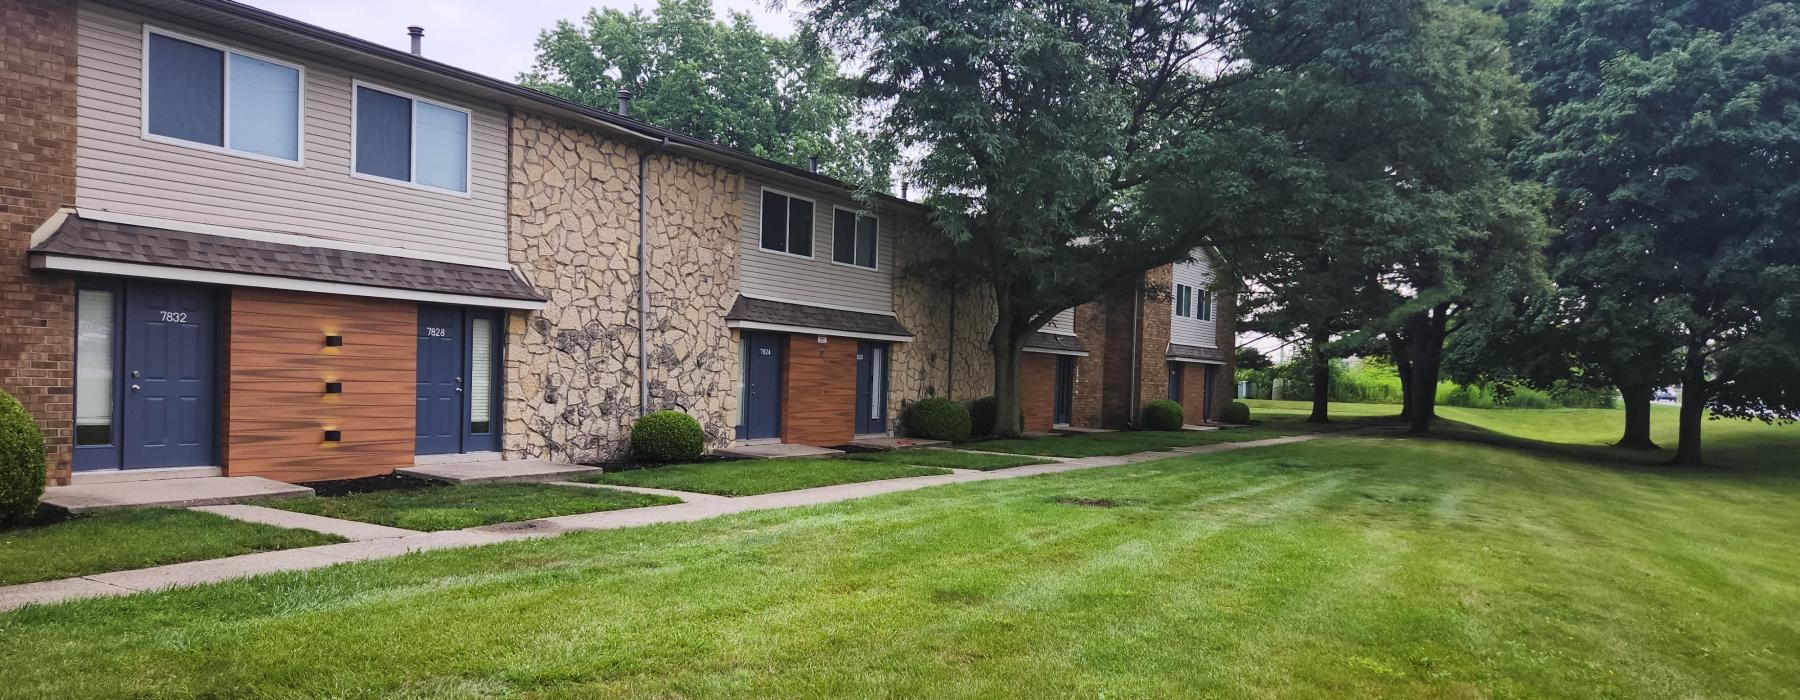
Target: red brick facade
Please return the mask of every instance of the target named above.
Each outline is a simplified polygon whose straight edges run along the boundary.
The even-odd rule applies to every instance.
[[[1143,406],[1153,400],[1169,398],[1169,363],[1167,355],[1172,330],[1169,293],[1173,276],[1173,266],[1164,266],[1148,271],[1138,283],[1113,290],[1100,300],[1078,310],[1077,330],[1092,354],[1081,364],[1086,376],[1078,378],[1076,425],[1094,425],[1118,429],[1135,427]],[[1221,292],[1218,297],[1216,309],[1218,348],[1227,361],[1215,372],[1212,413],[1215,420],[1232,399],[1234,390],[1235,295]],[[1182,380],[1184,410],[1190,423],[1201,422],[1205,377],[1203,364],[1183,363]],[[1083,423],[1084,410],[1092,410],[1093,422]],[[1089,390],[1081,387],[1090,381],[1097,385]],[[1083,409],[1084,401],[1091,402],[1092,409]]]
[[[53,484],[68,484],[73,416],[73,288],[70,279],[31,273],[25,253],[32,233],[59,208],[74,206],[76,117],[76,3],[65,0],[0,0],[0,111],[0,387],[16,396],[41,424],[49,449],[48,472]]]
[[[1048,432],[1053,429],[1056,373],[1059,355],[1033,352],[1024,352],[1021,358],[1020,375],[1020,399],[1023,429],[1027,432]]]
[[[1102,423],[1102,407],[1105,390],[1104,377],[1104,367],[1107,354],[1107,316],[1104,303],[1096,302],[1079,306],[1076,310],[1076,332],[1089,354],[1077,359],[1075,388],[1072,407],[1071,425],[1081,427],[1100,427]]]

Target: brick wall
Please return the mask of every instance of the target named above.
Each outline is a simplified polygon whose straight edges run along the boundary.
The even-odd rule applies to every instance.
[[[1043,353],[1027,352],[1022,354],[1020,372],[1020,398],[1023,428],[1026,432],[1048,432],[1053,428],[1054,418],[1055,384],[1058,355]]]
[[[848,443],[854,438],[857,339],[828,337],[826,343],[819,343],[816,335],[792,334],[788,336],[782,396],[782,438],[785,443],[830,446]]]
[[[74,205],[75,162],[75,3],[64,0],[0,0],[0,111],[0,386],[20,399],[42,427],[49,447],[48,472],[53,484],[68,483],[73,414],[73,297],[70,279],[31,273],[25,253],[32,232],[59,208]]]
[[[1078,427],[1100,427],[1102,423],[1102,406],[1104,394],[1104,367],[1107,354],[1107,316],[1104,302],[1093,302],[1077,307],[1075,327],[1078,336],[1089,354],[1077,359],[1075,388],[1071,416],[1071,425]]]
[[[1181,381],[1182,395],[1180,401],[1183,408],[1185,422],[1189,424],[1199,424],[1203,422],[1205,414],[1206,382],[1206,365],[1195,363],[1178,363],[1182,374]]]
[[[1216,309],[1217,345],[1225,360],[1225,365],[1216,372],[1213,399],[1214,406],[1212,415],[1216,419],[1223,415],[1224,409],[1234,400],[1236,387],[1235,372],[1235,362],[1236,340],[1235,332],[1236,318],[1236,289],[1219,290]]]
[[[1132,409],[1134,422],[1144,405],[1153,400],[1169,398],[1167,357],[1172,325],[1172,313],[1170,309],[1173,274],[1173,265],[1166,265],[1146,272],[1144,278],[1145,291],[1141,321],[1141,338],[1139,346],[1139,404]]]

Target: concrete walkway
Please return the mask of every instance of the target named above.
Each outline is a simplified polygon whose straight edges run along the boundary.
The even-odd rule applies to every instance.
[[[360,541],[417,535],[417,531],[252,505],[219,505],[189,508],[241,521],[263,524],[292,529],[305,529],[341,537],[353,541]]]
[[[465,462],[450,462],[420,465],[395,470],[397,474],[456,484],[476,484],[561,481],[584,474],[599,473],[599,468],[541,460],[486,460]]]
[[[141,507],[183,507],[225,504],[250,499],[295,498],[313,495],[312,488],[275,481],[260,477],[226,477],[218,476],[180,479],[110,482],[53,487],[46,489],[41,502],[77,514],[102,510]]]
[[[957,470],[947,474],[845,484],[793,491],[732,498],[664,490],[593,485],[570,482],[565,485],[651,492],[686,499],[685,503],[557,517],[452,531],[413,534],[245,555],[37,583],[0,587],[0,612],[23,606],[111,596],[226,581],[270,573],[314,569],[337,564],[391,558],[414,552],[475,546],[551,536],[567,532],[615,529],[664,523],[689,522],[742,512],[831,503],[941,485],[1036,476],[1208,453],[1304,442],[1340,432],[1181,448],[1173,452],[1155,452],[1061,460],[1053,463],[987,471]]]

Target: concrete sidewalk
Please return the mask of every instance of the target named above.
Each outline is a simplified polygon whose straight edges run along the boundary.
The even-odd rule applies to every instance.
[[[986,471],[958,470],[948,474],[863,482],[735,498],[661,490],[655,492],[687,499],[685,503],[564,516],[460,530],[381,537],[375,531],[356,528],[355,533],[369,538],[345,543],[267,552],[36,583],[0,587],[0,612],[32,604],[44,604],[220,582],[270,573],[315,569],[337,564],[391,558],[414,552],[475,546],[559,535],[564,532],[615,529],[665,523],[689,522],[742,512],[823,504],[950,484],[1027,477],[1210,453],[1296,443],[1343,433],[1337,432],[1183,448],[1173,452],[1153,452],[1063,460],[1052,463]],[[345,526],[314,522],[296,526],[318,529],[366,524],[341,521]],[[234,512],[221,515],[268,516],[260,513]],[[412,532],[389,527],[395,534]]]

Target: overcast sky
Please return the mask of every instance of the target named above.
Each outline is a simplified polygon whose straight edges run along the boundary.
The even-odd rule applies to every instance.
[[[637,4],[652,9],[653,0],[414,0],[242,0],[251,5],[289,17],[402,50],[409,48],[405,27],[416,24],[425,28],[424,55],[438,61],[509,81],[531,67],[537,35],[560,19],[578,20],[590,7],[610,7],[626,10]],[[785,35],[793,32],[792,9],[769,10],[764,0],[713,0],[722,17],[729,11],[749,12],[763,31]]]

